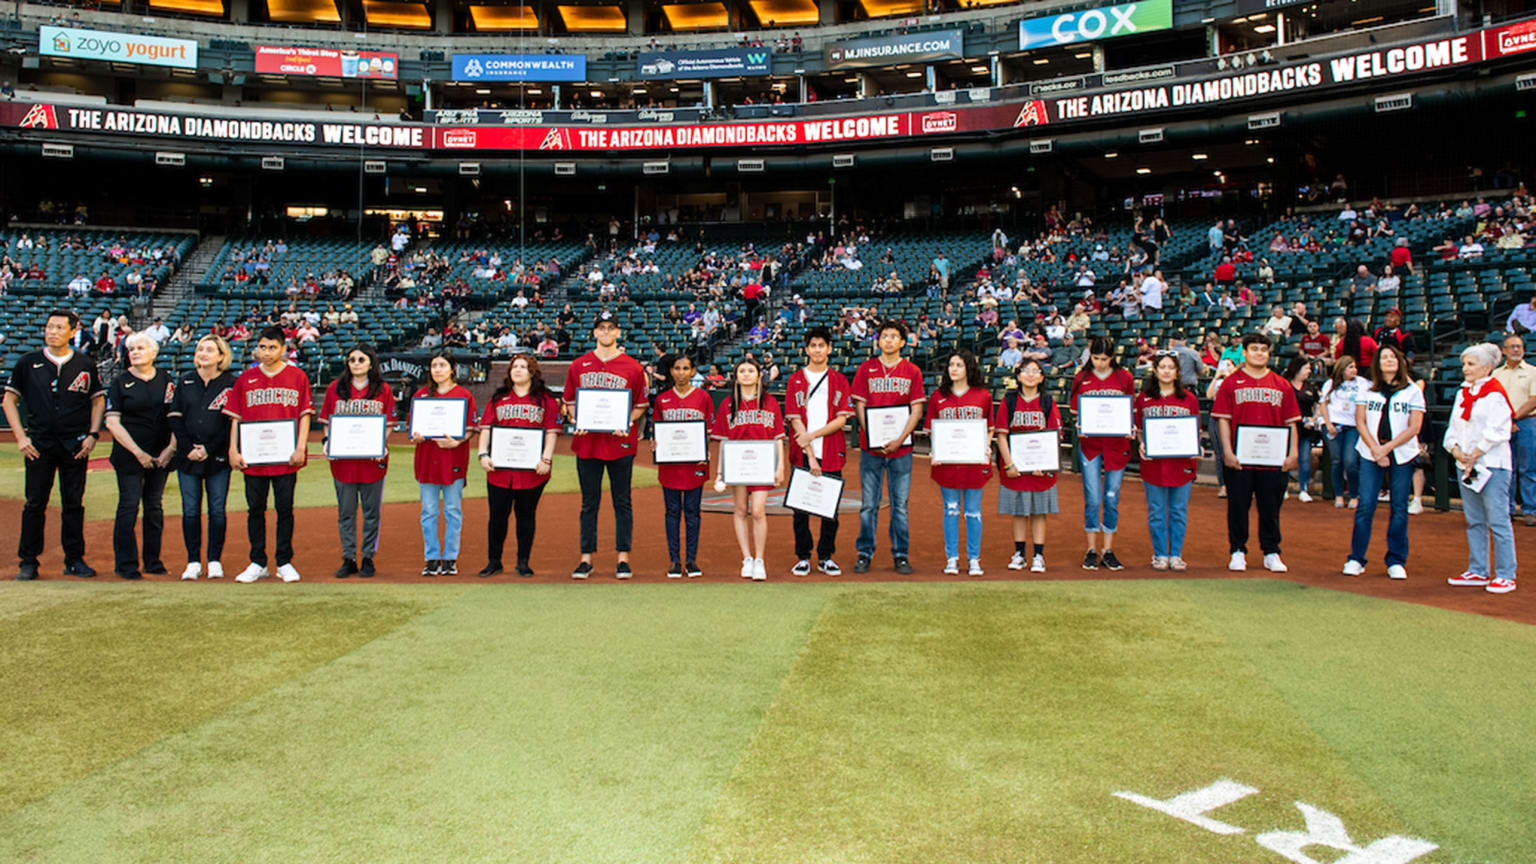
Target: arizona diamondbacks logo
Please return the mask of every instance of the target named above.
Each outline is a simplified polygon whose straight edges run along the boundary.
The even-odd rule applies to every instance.
[[[566,136],[566,130],[554,128],[551,128],[546,134],[538,149],[541,150],[562,150],[567,149],[568,144]]]
[[[229,389],[227,388],[217,395],[208,406],[208,410],[213,411],[222,411],[226,406],[228,399]]]
[[[472,58],[466,62],[463,72],[465,77],[474,78],[480,78],[483,74],[483,67],[478,59]]]
[[[70,392],[86,393],[89,389],[90,380],[88,372],[80,372],[67,389]]]
[[[1044,125],[1049,122],[1048,111],[1043,100],[1031,100],[1023,105],[1013,124],[1015,128],[1030,126]]]
[[[21,128],[35,128],[54,129],[58,128],[53,105],[34,104],[17,125]]]

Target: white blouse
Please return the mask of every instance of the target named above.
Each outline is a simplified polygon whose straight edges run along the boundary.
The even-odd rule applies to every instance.
[[[1355,426],[1355,399],[1365,388],[1366,381],[1358,376],[1342,381],[1336,388],[1331,379],[1324,384],[1320,398],[1325,405],[1329,421],[1336,426],[1351,428]]]
[[[1510,441],[1513,422],[1512,409],[1505,399],[1492,396],[1483,397],[1474,404],[1469,421],[1462,418],[1464,401],[1469,397],[1469,391],[1478,391],[1489,378],[1485,377],[1475,382],[1463,384],[1458,391],[1442,445],[1449,453],[1454,445],[1465,454],[1481,448],[1485,454],[1475,463],[1491,469],[1508,469],[1512,467]]]

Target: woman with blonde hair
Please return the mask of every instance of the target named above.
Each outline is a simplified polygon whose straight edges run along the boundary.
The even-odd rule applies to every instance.
[[[223,411],[236,377],[228,371],[233,358],[229,344],[219,335],[206,335],[197,341],[193,357],[194,369],[180,375],[168,415],[176,446],[175,464],[182,503],[182,530],[188,562],[181,578],[193,581],[205,572],[210,579],[223,577],[221,558],[226,532],[225,505],[231,477],[228,459],[230,418]],[[208,520],[207,569],[202,568],[202,506],[206,492]]]
[[[142,509],[143,571],[156,575],[166,571],[160,556],[163,524],[162,498],[168,474],[167,467],[175,454],[175,442],[168,416],[175,386],[169,374],[155,366],[159,345],[145,332],[135,332],[123,341],[130,365],[109,386],[104,426],[115,440],[110,462],[117,476],[118,500],[113,535],[116,574],[122,579],[140,580],[140,548],[133,529]]]

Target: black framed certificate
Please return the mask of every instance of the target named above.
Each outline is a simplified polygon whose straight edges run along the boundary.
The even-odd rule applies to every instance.
[[[1238,462],[1245,467],[1282,468],[1289,455],[1290,426],[1269,426],[1243,425],[1236,428],[1234,450]]]
[[[325,453],[328,459],[383,459],[387,454],[388,417],[377,415],[334,415],[328,419],[325,444]]]
[[[1060,470],[1060,444],[1059,429],[1032,432],[1014,432],[1009,435],[1009,449],[1013,467],[1021,473],[1039,472],[1055,472]]]
[[[813,514],[825,518],[833,518],[837,515],[844,487],[843,479],[830,475],[815,476],[808,469],[796,467],[792,471],[784,500],[784,506],[789,509]]]
[[[1200,421],[1197,415],[1169,417],[1145,417],[1143,423],[1143,448],[1148,459],[1175,458],[1200,458]]]
[[[542,459],[545,437],[545,429],[494,426],[489,429],[488,453],[494,470],[536,470]]]
[[[575,406],[575,430],[591,433],[627,434],[629,430],[632,393],[626,389],[579,388],[576,393]]]
[[[864,421],[867,446],[871,449],[878,449],[895,440],[905,427],[911,415],[911,405],[896,405],[898,406],[866,407]],[[901,446],[905,447],[913,444],[910,434]]]
[[[726,485],[739,486],[774,486],[776,481],[778,442],[774,440],[726,440],[721,442],[722,478]]]
[[[1127,438],[1133,434],[1133,408],[1131,396],[1122,394],[1085,394],[1078,397],[1078,423],[1079,435],[1083,437],[1110,437]]]
[[[297,419],[281,419],[276,420],[264,420],[242,421],[239,427],[239,451],[248,466],[287,464],[297,448]]]
[[[936,418],[931,421],[931,460],[941,465],[958,464],[988,464],[990,456],[990,439],[988,435],[988,421],[984,419],[950,419]]]
[[[657,421],[653,424],[656,444],[654,458],[655,464],[693,464],[708,461],[708,449],[707,422],[702,420],[684,421]]]
[[[419,435],[428,439],[446,438],[463,439],[466,434],[468,409],[468,399],[461,397],[417,397],[410,402],[409,432],[412,437]]]

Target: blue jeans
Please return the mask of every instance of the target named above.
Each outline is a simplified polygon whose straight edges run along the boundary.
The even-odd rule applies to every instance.
[[[1407,508],[1412,492],[1412,480],[1415,468],[1412,463],[1383,467],[1368,459],[1361,458],[1360,466],[1359,504],[1355,512],[1350,559],[1362,564],[1367,563],[1367,552],[1371,538],[1373,518],[1379,494],[1384,484],[1390,489],[1390,515],[1387,534],[1387,550],[1384,561],[1389,566],[1406,564],[1409,549]]]
[[[1520,506],[1516,507],[1514,494],[1510,496],[1511,513],[1518,512],[1522,509],[1525,514],[1536,513],[1536,416],[1522,419],[1514,424],[1511,446],[1515,467],[1515,476],[1512,480],[1514,486],[1518,491]]]
[[[891,506],[889,533],[893,557],[906,557],[908,553],[908,504],[913,458],[911,453],[898,457],[888,457],[866,452],[861,453],[859,469],[861,488],[860,527],[856,545],[859,556],[872,557],[876,548],[875,537],[881,498],[883,478],[888,477]]]
[[[1188,508],[1193,482],[1173,487],[1156,486],[1142,481],[1147,504],[1149,533],[1151,538],[1154,557],[1181,557],[1183,543],[1186,535]]]
[[[984,489],[954,489],[940,487],[944,507],[942,523],[946,558],[958,558],[958,546],[959,522],[963,511],[966,526],[967,557],[973,559],[979,558],[982,538],[982,496]]]
[[[1085,532],[1112,534],[1116,532],[1118,520],[1118,507],[1120,490],[1125,469],[1103,470],[1103,455],[1091,459],[1081,458],[1084,499],[1084,528]],[[1100,515],[1102,501],[1102,521]]]
[[[1358,430],[1354,426],[1339,427],[1339,433],[1332,437],[1324,437],[1331,464],[1332,480],[1335,498],[1342,497],[1346,499],[1359,497],[1359,469],[1360,458],[1355,446],[1359,436]]]
[[[1303,492],[1307,491],[1310,480],[1311,468],[1311,451],[1312,441],[1304,435],[1300,440],[1298,446],[1298,465],[1297,469],[1298,491]]]
[[[221,470],[199,475],[178,471],[178,482],[182,503],[182,531],[188,562],[201,561],[203,492],[206,488],[208,513],[208,535],[207,558],[209,562],[220,561],[226,536],[226,501],[232,472],[226,467]]]
[[[1459,485],[1466,524],[1469,558],[1468,571],[1494,578],[1516,579],[1516,559],[1511,522],[1508,515],[1508,501],[1512,472],[1508,469],[1491,469],[1491,476],[1481,492],[1474,492],[1465,485]],[[1488,549],[1491,532],[1498,570],[1496,575],[1489,572]]]
[[[464,480],[458,480],[450,484],[420,484],[420,490],[422,511],[420,520],[424,544],[424,559],[429,561],[438,560],[456,560],[459,552],[462,521],[462,500]],[[440,547],[437,535],[440,511],[446,524],[445,536]]]

